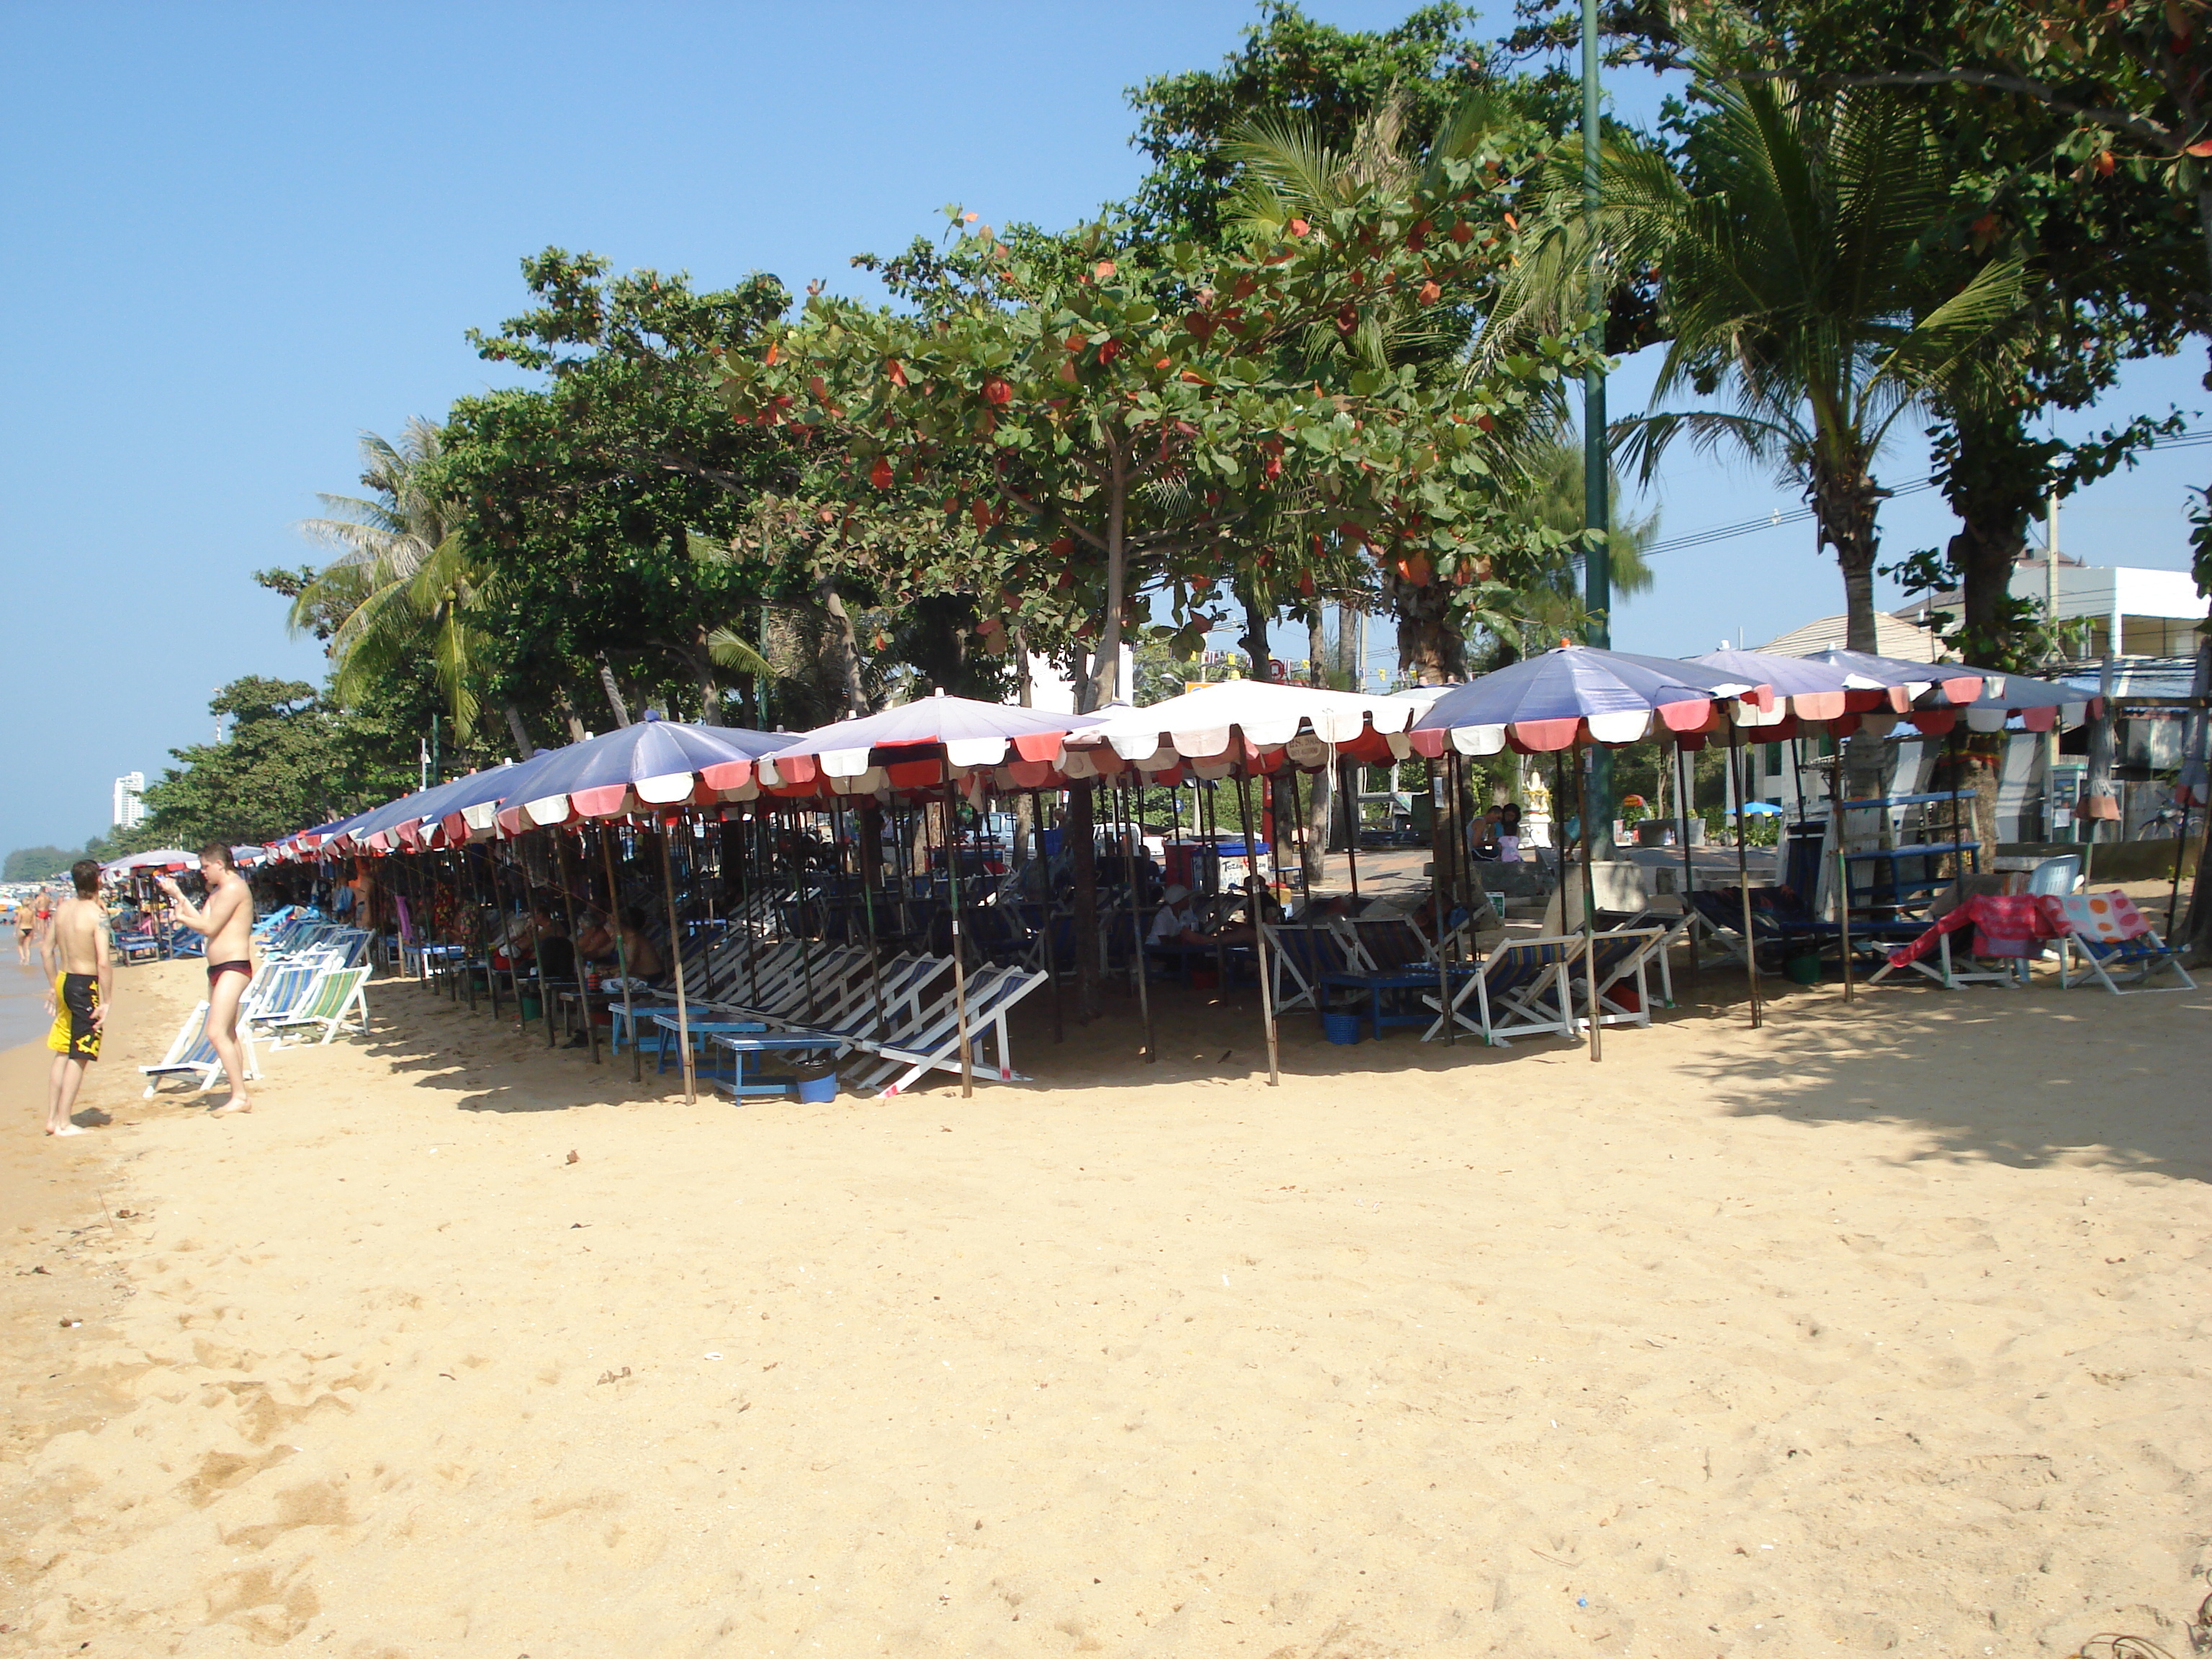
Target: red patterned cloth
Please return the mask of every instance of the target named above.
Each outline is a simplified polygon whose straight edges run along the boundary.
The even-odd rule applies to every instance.
[[[1934,950],[1940,937],[1971,925],[1976,929],[1971,945],[1972,955],[1986,957],[2021,957],[2034,955],[2044,941],[2061,936],[2067,927],[2046,911],[2035,895],[1977,895],[1955,907],[1910,945],[1888,953],[1892,966],[1906,966]]]

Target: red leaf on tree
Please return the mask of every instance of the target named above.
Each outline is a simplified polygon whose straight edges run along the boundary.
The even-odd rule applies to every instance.
[[[1063,356],[1057,366],[1056,375],[1062,382],[1072,386],[1077,384],[1079,378],[1072,359]]]
[[[2095,169],[2100,177],[2110,177],[2115,171],[2116,162],[2112,153],[2108,150],[2100,152],[2094,161]]]
[[[830,400],[825,384],[822,377],[817,374],[810,378],[809,389],[817,400],[826,404]]]
[[[1486,413],[1477,416],[1474,422],[1480,429],[1486,433],[1495,430],[1495,422],[1492,417]]]
[[[907,387],[909,383],[901,363],[895,359],[889,362],[887,369],[887,376],[894,384],[902,388]]]
[[[888,489],[895,481],[893,469],[886,458],[878,458],[870,473],[870,479],[874,487],[879,489]]]
[[[1049,544],[1048,551],[1063,557],[1072,555],[1074,548],[1073,537],[1063,534]]]
[[[1314,576],[1309,572],[1301,574],[1298,586],[1300,593],[1306,597],[1313,597],[1316,592]]]
[[[775,366],[780,359],[780,350],[777,343],[771,342],[766,350],[764,361],[767,366]]]
[[[1347,301],[1339,311],[1336,316],[1336,325],[1340,333],[1348,335],[1356,329],[1358,320],[1358,315],[1356,307]]]
[[[1310,228],[1307,221],[1301,217],[1294,217],[1289,222],[1288,228],[1291,234],[1296,237],[1304,237],[1308,234]]]
[[[1450,233],[1451,240],[1463,246],[1474,235],[1473,227],[1466,222],[1460,222],[1454,226]]]
[[[1419,291],[1419,298],[1422,304],[1433,304],[1441,297],[1440,285],[1433,280],[1424,282]]]
[[[988,531],[993,521],[993,514],[989,503],[979,498],[974,504],[971,512],[971,517],[978,532]]]
[[[995,406],[1003,406],[1010,403],[1013,395],[1012,387],[1003,380],[994,378],[986,381],[982,389],[982,396],[987,403]]]
[[[1098,356],[1101,366],[1109,364],[1123,354],[1125,348],[1120,341],[1109,338],[1100,346]]]
[[[1115,274],[1116,267],[1115,262],[1109,260],[1101,260],[1095,265],[1095,274],[1101,282],[1111,277]]]

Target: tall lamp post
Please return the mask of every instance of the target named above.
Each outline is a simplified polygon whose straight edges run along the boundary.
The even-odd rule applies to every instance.
[[[1610,647],[1609,459],[1607,452],[1605,372],[1601,362],[1586,368],[1583,383],[1584,556],[1585,644],[1598,648]],[[1590,346],[1601,354],[1604,348],[1605,283],[1595,232],[1600,209],[1601,96],[1598,0],[1582,0],[1582,121],[1584,204],[1587,221],[1593,233],[1588,293],[1592,313]],[[1609,751],[1594,744],[1589,753],[1584,833],[1586,848],[1610,844],[1613,800]]]

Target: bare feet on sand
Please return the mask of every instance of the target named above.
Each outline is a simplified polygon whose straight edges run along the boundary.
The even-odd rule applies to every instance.
[[[46,1133],[56,1137],[79,1135],[88,1133],[85,1129],[73,1123],[65,1123],[59,1127],[49,1129]]]
[[[219,1115],[249,1113],[253,1109],[251,1099],[242,1097],[234,1097],[224,1104],[214,1109],[210,1115]]]

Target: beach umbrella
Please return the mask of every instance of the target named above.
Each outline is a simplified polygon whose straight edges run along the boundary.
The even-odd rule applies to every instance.
[[[1494,754],[1510,747],[1517,752],[1562,754],[1589,744],[1621,745],[1654,737],[1675,742],[1702,737],[1726,720],[1734,743],[1734,712],[1771,706],[1771,685],[1756,676],[1686,662],[1566,644],[1453,689],[1417,718],[1408,736],[1415,750],[1433,760],[1449,748],[1462,757]],[[1581,767],[1576,767],[1577,816],[1582,821],[1583,935],[1590,996],[1591,1058],[1601,1058],[1601,1024],[1595,1002],[1593,840]],[[1752,936],[1745,846],[1739,819],[1739,877],[1744,889],[1744,937]],[[1753,1025],[1760,1023],[1755,967],[1750,975]]]
[[[762,791],[785,796],[934,792],[951,781],[963,781],[976,793],[986,781],[1007,792],[1046,787],[1060,775],[1067,734],[1096,725],[1102,716],[1046,711],[948,696],[941,691],[874,714],[848,719],[787,738],[756,767],[732,767],[715,771],[707,781],[726,799],[748,799]]]
[[[187,867],[197,863],[198,855],[180,848],[170,848],[148,850],[120,858],[102,866],[103,874],[112,875],[144,869],[175,869]]]
[[[1591,743],[1618,746],[1656,736],[1696,734],[1715,728],[1723,702],[1747,702],[1763,708],[1771,702],[1771,686],[1761,678],[1680,661],[1566,644],[1451,689],[1416,717],[1408,733],[1414,750],[1434,758],[1447,743],[1463,756],[1492,755],[1510,747],[1524,753],[1557,752]]]
[[[500,824],[510,832],[692,803],[702,791],[718,787],[708,778],[746,768],[789,739],[783,736],[740,728],[691,725],[651,718],[538,756],[515,769],[500,799]],[[481,785],[456,793],[454,799],[481,799]]]
[[[763,790],[787,796],[943,792],[947,812],[947,872],[950,884],[951,941],[963,1097],[972,1096],[972,1045],[968,1026],[965,965],[961,929],[963,903],[951,804],[957,775],[963,773],[977,800],[986,782],[1006,790],[1042,787],[1060,771],[1068,733],[1097,724],[1097,715],[1054,713],[947,696],[942,691],[874,714],[842,720],[790,738],[752,769],[726,768],[707,780],[727,799],[744,799]]]
[[[498,822],[509,834],[531,827],[549,828],[641,811],[692,805],[707,788],[702,775],[712,769],[748,765],[783,740],[779,736],[740,728],[694,726],[647,716],[646,720],[535,757],[504,779],[506,793],[499,798]],[[688,995],[665,823],[659,837],[687,1102],[696,1097],[696,1063],[689,1039]],[[611,844],[603,842],[611,906],[618,901]],[[627,1012],[633,1012],[628,963],[619,957],[620,916],[615,927]],[[479,783],[448,799],[482,806],[484,784]],[[633,1073],[642,1067],[632,1024]]]

